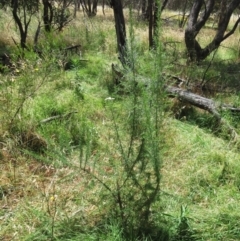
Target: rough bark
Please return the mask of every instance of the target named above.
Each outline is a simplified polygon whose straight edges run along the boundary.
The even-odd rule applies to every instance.
[[[52,4],[48,1],[50,0],[42,0],[43,6],[43,17],[44,27],[46,32],[50,32],[52,27],[53,15],[53,9]]]
[[[16,23],[18,27],[20,34],[20,45],[22,49],[26,49],[27,48],[26,43],[28,31],[29,23],[30,25],[32,14],[30,13],[29,15],[27,12],[27,7],[24,3],[22,4],[24,5],[20,6],[19,0],[13,0],[12,3],[12,12],[14,20]],[[23,11],[23,21],[19,16],[19,12],[21,7]]]
[[[217,110],[218,107],[216,103],[211,99],[206,98],[183,89],[175,87],[169,86],[167,87],[166,88],[166,92],[169,94],[176,96],[189,103],[195,106],[208,111],[213,114],[218,118],[221,118],[220,115]]]
[[[230,135],[232,140],[235,142],[235,141],[239,141],[239,138],[237,133],[234,127],[229,124],[221,115],[218,111],[224,110],[228,110],[232,112],[239,112],[240,114],[240,108],[236,108],[226,104],[222,103],[218,103],[211,99],[206,98],[183,89],[175,87],[169,86],[168,85],[165,89],[168,94],[175,96],[188,103],[199,108],[206,110],[210,113],[215,117],[216,117],[218,124],[223,127],[226,128]]]
[[[115,26],[117,38],[117,43],[119,55],[119,58],[123,66],[126,66],[127,62],[126,41],[126,35],[125,20],[124,18],[122,5],[121,1],[117,0],[111,0],[110,2],[110,6],[112,7],[114,12]]]
[[[221,7],[219,17],[218,25],[216,33],[213,39],[206,47],[202,48],[200,44],[196,39],[196,37],[200,31],[204,26],[210,15],[213,12],[216,1],[214,0],[208,0],[207,2],[203,0],[195,0],[191,9],[190,14],[185,32],[185,42],[186,46],[189,56],[189,60],[192,62],[198,62],[204,59],[212,52],[220,46],[221,42],[233,34],[237,27],[240,21],[239,17],[234,26],[230,31],[226,33],[229,22],[232,15],[235,9],[240,5],[240,1],[238,0],[227,1],[223,0],[221,2]]]
[[[13,18],[18,28],[20,35],[20,46],[22,49],[26,49],[27,48],[26,43],[28,33],[29,25],[32,19],[32,16],[38,12],[39,10],[39,1],[37,0],[27,1],[17,0],[13,0],[8,3],[10,7],[12,12]]]

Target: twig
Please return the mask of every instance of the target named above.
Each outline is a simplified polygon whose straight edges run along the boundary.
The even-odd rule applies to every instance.
[[[214,52],[210,62],[209,63],[205,71],[204,72],[201,83],[201,86],[205,86],[203,85],[206,84],[205,78],[208,71],[211,66],[214,59],[216,52],[217,54],[217,48]]]
[[[40,121],[40,124],[44,124],[57,119],[62,119],[70,117],[72,114],[77,113],[79,112],[75,111],[72,111],[74,112],[70,112],[66,114],[62,115],[51,116],[51,117],[44,119]]]
[[[189,81],[178,76],[173,75],[169,74],[163,72],[163,76],[164,75],[167,77],[169,77],[173,79],[177,80],[176,83],[178,87],[181,87],[184,83],[186,85]]]

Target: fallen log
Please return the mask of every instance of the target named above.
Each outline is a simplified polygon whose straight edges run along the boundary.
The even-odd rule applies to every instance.
[[[169,96],[176,97],[183,101],[184,101],[194,106],[207,111],[213,115],[216,119],[217,123],[221,128],[226,130],[231,137],[231,140],[235,142],[238,141],[239,143],[238,135],[234,127],[229,124],[222,116],[219,111],[226,110],[230,111],[234,113],[240,113],[240,109],[224,103],[217,102],[213,100],[194,93],[188,90],[180,88],[182,85],[187,83],[188,81],[177,76],[169,75],[164,73],[165,76],[168,76],[176,80],[179,87],[169,86],[165,86],[165,90]],[[112,71],[115,85],[119,85],[123,80],[124,82],[123,74],[121,70],[117,70],[115,65],[112,63]],[[152,81],[138,75],[137,79],[137,83],[144,82],[146,87]]]
[[[240,108],[236,108],[227,104],[215,102],[214,100],[203,97],[197,94],[195,94],[187,90],[182,89],[176,87],[169,86],[165,87],[166,91],[169,95],[178,97],[181,100],[187,102],[192,105],[205,110],[212,114],[217,120],[219,125],[223,125],[222,126],[227,128],[227,130],[231,136],[232,141],[234,141],[234,142],[238,139],[238,135],[234,127],[233,127],[223,118],[219,112],[219,111],[224,110],[229,110],[235,112],[240,112]]]
[[[232,112],[239,112],[240,114],[240,108],[235,107],[228,104],[223,103],[219,103],[211,99],[193,93],[187,90],[182,89],[177,87],[169,86],[166,87],[166,92],[169,94],[173,96],[177,96],[178,98],[182,99],[199,108],[206,110],[211,113],[215,115],[220,118],[221,118],[221,115],[217,112],[220,110],[228,110]]]
[[[216,103],[211,99],[206,98],[194,93],[190,92],[190,91],[175,87],[169,86],[166,87],[166,92],[171,95],[176,96],[181,99],[199,108],[206,110],[211,113],[215,115],[216,117],[221,118],[221,116],[218,112]]]
[[[79,54],[81,51],[81,46],[79,43],[78,45],[70,46],[63,49],[64,53],[67,54],[68,54],[69,51],[72,55],[74,53]]]

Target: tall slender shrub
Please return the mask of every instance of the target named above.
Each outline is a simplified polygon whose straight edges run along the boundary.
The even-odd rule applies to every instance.
[[[161,240],[167,240],[167,235],[163,236],[162,230],[157,228],[153,220],[153,206],[160,197],[162,159],[161,154],[163,147],[161,128],[163,124],[163,81],[161,76],[162,66],[162,54],[161,45],[156,41],[156,48],[151,54],[153,62],[145,68],[151,68],[152,75],[148,80],[144,78],[140,82],[138,72],[139,68],[143,67],[138,60],[141,58],[138,54],[136,46],[136,42],[132,17],[132,10],[130,9],[129,41],[127,41],[127,54],[125,60],[127,64],[123,70],[124,77],[125,81],[120,84],[124,91],[124,103],[108,98],[105,102],[105,109],[107,114],[109,114],[110,129],[111,137],[106,144],[105,153],[97,155],[95,151],[95,156],[98,160],[94,161],[94,157],[89,156],[90,150],[82,144],[81,148],[80,163],[81,169],[87,172],[100,183],[104,186],[108,194],[104,195],[102,202],[107,202],[106,214],[107,220],[113,220],[118,223],[124,237],[131,241],[149,236],[153,239]],[[104,156],[105,162],[98,161],[99,155]],[[91,146],[91,138],[89,138],[85,146]]]

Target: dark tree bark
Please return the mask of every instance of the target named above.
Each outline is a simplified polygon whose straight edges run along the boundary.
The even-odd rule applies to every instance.
[[[149,48],[151,49],[156,48],[157,45],[156,41],[158,41],[159,34],[158,27],[161,12],[163,11],[167,4],[168,0],[164,0],[163,4],[161,6],[159,0],[149,0],[148,3],[149,24]]]
[[[152,49],[154,44],[153,33],[153,26],[154,22],[153,17],[153,6],[154,0],[149,0],[148,6],[149,22],[149,48]]]
[[[92,11],[95,15],[97,14],[97,10],[98,0],[94,0],[93,2]]]
[[[52,27],[53,15],[53,9],[52,4],[48,1],[50,0],[42,0],[43,6],[43,17],[44,27],[46,32],[50,32]]]
[[[161,12],[164,10],[168,2],[168,0],[164,0],[161,6]]]
[[[31,21],[32,16],[32,12],[28,13],[28,7],[24,0],[21,6],[18,0],[12,0],[11,5],[12,3],[12,12],[14,20],[16,23],[18,27],[20,34],[20,45],[22,49],[26,49],[27,48],[26,43],[28,32],[28,28]],[[20,9],[21,8],[22,8],[23,14],[23,20],[21,20],[19,15]]]
[[[180,28],[183,28],[185,25],[188,18],[188,13],[187,15],[188,10],[189,0],[185,0],[185,2],[183,2],[183,4],[181,8],[182,15],[180,19],[178,24]]]
[[[142,5],[141,6],[142,16],[145,16],[146,14],[147,0],[142,0],[142,4],[141,2]]]
[[[73,19],[73,15],[75,14],[70,11],[70,7],[74,2],[74,0],[57,0],[59,1],[54,1],[53,10],[53,24],[55,29],[54,30],[59,32],[63,30],[64,27],[70,23]]]
[[[157,0],[142,0],[141,6],[143,19],[148,20],[149,20],[150,14],[150,10],[154,11],[153,10],[153,8],[151,8],[151,5],[155,6],[153,5],[157,4],[155,5],[160,5],[161,7],[160,12],[162,12],[165,8],[166,7],[169,0],[165,0],[161,1]]]
[[[80,0],[74,0],[74,18],[76,18],[77,12],[78,11],[80,10]]]
[[[58,25],[57,29],[60,33],[63,29],[65,25],[66,26],[72,19],[70,19],[70,13],[68,16],[67,10],[70,5],[73,2],[70,0],[61,0],[61,2],[58,6],[59,12],[57,14],[57,25]]]
[[[105,0],[102,0],[102,10],[104,16],[105,14]]]
[[[209,54],[220,46],[221,42],[233,34],[237,27],[239,22],[240,22],[240,18],[236,21],[234,26],[230,31],[226,33],[229,22],[232,15],[235,9],[240,6],[240,0],[230,0],[232,1],[221,0],[221,7],[219,17],[217,30],[215,35],[213,39],[206,47],[202,48],[200,44],[196,39],[196,37],[200,31],[204,26],[210,15],[213,12],[215,4],[215,0],[209,0],[206,2],[203,0],[195,0],[191,9],[189,18],[187,26],[185,32],[185,42],[189,57],[190,62],[198,62],[205,59]]]
[[[87,14],[90,17],[96,16],[97,12],[97,10],[98,0],[81,0],[81,2],[83,9]]]
[[[110,2],[110,6],[112,7],[114,12],[115,26],[117,38],[117,43],[119,55],[119,58],[123,66],[126,66],[127,62],[126,42],[126,35],[125,20],[124,18],[122,5],[121,1],[117,0],[111,0]]]

